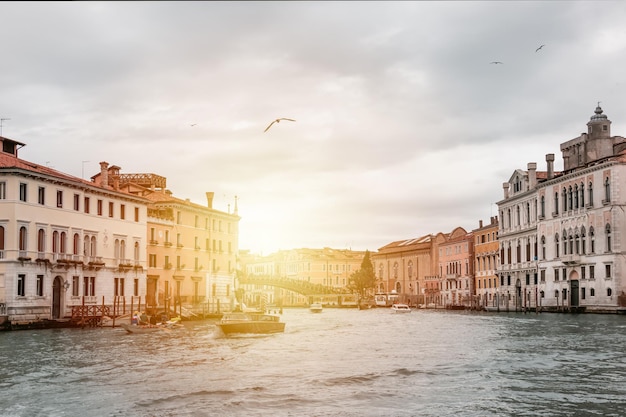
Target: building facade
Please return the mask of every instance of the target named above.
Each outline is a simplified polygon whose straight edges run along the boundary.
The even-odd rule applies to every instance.
[[[417,238],[392,242],[382,247],[376,252],[371,254],[371,260],[377,280],[376,293],[381,294],[394,294],[399,302],[415,305],[427,303],[426,298],[434,299],[433,287],[432,283],[436,281],[438,260],[438,244],[446,238],[441,235],[427,235]]]
[[[146,297],[146,241],[145,236],[148,200],[126,193],[112,186],[86,181],[40,165],[22,160],[18,156],[18,150],[25,144],[3,137],[0,155],[0,321],[9,324],[20,324],[71,317],[74,308],[93,305],[121,305],[123,309],[133,298]]]
[[[496,271],[498,270],[500,255],[498,237],[499,225],[497,216],[492,216],[489,224],[483,225],[483,220],[479,221],[479,227],[473,230],[474,239],[474,282],[475,296],[474,305],[478,308],[491,310],[497,308],[496,301],[496,297],[499,281]]]
[[[438,248],[440,287],[440,304],[447,308],[460,306],[468,308],[472,306],[474,292],[474,236],[461,227],[457,227],[450,234],[446,240],[439,243]]]
[[[610,122],[599,105],[587,125],[587,133],[561,144],[563,172],[553,172],[554,154],[546,155],[547,169],[545,175],[537,176],[534,163],[528,164],[528,171],[517,170],[508,182],[504,184],[504,199],[498,203],[500,216],[500,251],[501,265],[498,271],[500,282],[499,292],[506,304],[499,304],[509,309],[532,309],[560,311],[582,311],[614,312],[626,308],[625,281],[623,277],[626,272],[626,211],[626,139],[620,136],[611,136]]]

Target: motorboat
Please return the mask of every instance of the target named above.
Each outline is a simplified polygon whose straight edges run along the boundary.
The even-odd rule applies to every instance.
[[[312,313],[320,313],[323,311],[323,307],[321,303],[312,303],[309,308]]]
[[[394,313],[409,313],[411,312],[411,308],[406,304],[400,304],[396,303],[398,304],[393,304],[391,308]]]
[[[230,313],[225,313],[220,320],[215,324],[225,335],[236,334],[268,334],[284,332],[285,323],[280,321],[280,317],[275,315],[259,313],[241,312],[234,312]]]
[[[176,328],[183,327],[180,323],[180,317],[176,317],[163,323],[155,324],[135,324],[121,323],[120,326],[128,333],[138,334],[141,333],[151,333],[158,332],[169,331]]]

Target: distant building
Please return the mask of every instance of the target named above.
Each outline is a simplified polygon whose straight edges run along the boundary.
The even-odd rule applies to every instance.
[[[474,235],[465,231],[462,227],[457,227],[448,235],[446,240],[439,243],[438,250],[440,285],[440,303],[445,307],[451,307],[462,306],[468,308],[472,306],[474,291]]]
[[[384,294],[392,293],[398,296],[398,301],[415,305],[426,303],[427,294],[432,300],[435,295],[433,282],[437,282],[438,244],[446,239],[441,233],[438,240],[436,235],[427,235],[417,238],[395,241],[379,248],[377,252],[371,254],[371,259],[377,279],[377,293]],[[428,282],[429,292],[426,292]]]
[[[500,251],[501,265],[498,271],[500,282],[499,290],[509,309],[537,308],[543,310],[617,312],[626,308],[626,261],[624,254],[626,247],[626,194],[624,190],[626,175],[626,138],[610,135],[610,122],[599,105],[587,125],[587,133],[561,144],[564,170],[558,173],[553,170],[554,154],[547,154],[547,170],[544,175],[537,175],[535,163],[528,164],[528,171],[517,170],[504,186],[504,199],[498,202],[500,217]]]
[[[271,279],[282,279],[301,282],[308,287],[329,287],[336,291],[340,292],[347,287],[351,275],[360,269],[366,251],[354,251],[346,249],[335,249],[326,247],[321,249],[302,248],[289,250],[282,250],[266,256],[253,255],[248,253],[240,258],[243,269],[249,277],[261,277],[265,276]],[[252,305],[267,304],[278,304],[285,306],[308,305],[311,301],[308,297],[293,291],[270,285],[258,285],[248,284],[243,286],[245,293],[246,304]],[[329,296],[328,300],[334,299]]]
[[[117,296],[121,298],[121,307],[132,298],[146,297],[146,229],[148,200],[125,192],[107,183],[95,183],[71,176],[47,167],[19,159],[17,150],[25,144],[0,136],[2,147],[0,153],[0,321],[7,323],[28,323],[71,317],[73,309],[83,306],[113,306]]]
[[[482,219],[479,223],[479,227],[473,230],[474,240],[474,277],[475,301],[474,305],[479,308],[488,309],[497,309],[496,297],[499,280],[496,271],[498,270],[500,257],[498,236],[499,226],[497,216],[492,216],[488,224],[484,225]]]

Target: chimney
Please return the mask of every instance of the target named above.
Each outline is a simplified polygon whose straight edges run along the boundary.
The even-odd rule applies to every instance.
[[[108,187],[108,162],[100,162],[101,171],[100,186],[103,187]]]
[[[214,192],[206,192],[207,204],[208,208],[211,209],[212,209],[212,205],[214,196]]]
[[[554,158],[555,160],[554,154],[548,154],[546,155],[547,169],[547,179],[549,180],[553,178],[554,176]]]
[[[482,228],[483,226],[483,221],[481,220],[479,220],[479,228]]]
[[[505,199],[509,198],[509,184],[510,183],[506,182],[502,184],[504,193],[504,197]]]
[[[533,162],[527,164],[529,183],[529,189],[531,190],[535,188],[537,183],[537,177],[536,172],[537,164]]]

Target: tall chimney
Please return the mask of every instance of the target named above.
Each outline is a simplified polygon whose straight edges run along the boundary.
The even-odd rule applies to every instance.
[[[207,204],[208,208],[211,209],[212,209],[212,205],[214,196],[214,192],[206,192]]]
[[[481,220],[479,220],[479,228],[482,228],[483,226],[483,221]]]
[[[506,182],[502,184],[504,193],[504,197],[505,199],[509,198],[509,184],[510,183]]]
[[[549,180],[553,178],[554,176],[554,166],[553,164],[555,159],[554,154],[548,154],[546,155],[547,169],[547,179]]]
[[[108,162],[100,162],[101,171],[100,186],[103,187],[108,187]]]
[[[529,188],[530,190],[534,189],[537,183],[537,179],[536,172],[537,164],[533,162],[527,164],[529,183]]]

